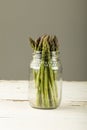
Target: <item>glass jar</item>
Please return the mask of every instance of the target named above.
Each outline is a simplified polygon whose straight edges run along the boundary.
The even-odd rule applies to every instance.
[[[62,84],[62,67],[59,55],[59,52],[53,51],[49,53],[51,54],[45,54],[43,55],[41,51],[35,51],[33,54],[33,58],[30,64],[30,68],[29,85],[29,101],[31,106],[35,108],[50,109],[57,108],[60,104],[61,100]]]

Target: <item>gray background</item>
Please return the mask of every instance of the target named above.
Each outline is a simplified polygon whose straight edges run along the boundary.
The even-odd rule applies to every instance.
[[[63,79],[66,80],[87,80],[87,0],[0,0],[0,79],[8,79],[8,80],[12,79],[23,80],[28,79],[28,67],[31,59],[32,53],[31,47],[29,46],[28,37],[31,36],[35,38],[45,33],[52,34],[56,34],[59,40],[60,44],[61,58],[63,66]]]

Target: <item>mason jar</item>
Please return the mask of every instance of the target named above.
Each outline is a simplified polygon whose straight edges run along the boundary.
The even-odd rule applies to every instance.
[[[46,54],[43,55],[41,51],[35,51],[33,54],[32,60],[30,64],[29,82],[29,102],[31,106],[31,107],[35,108],[46,109],[53,109],[59,107],[59,106],[61,102],[62,90],[62,65],[60,59],[60,53],[56,51],[49,52],[51,53],[49,54],[50,55]]]

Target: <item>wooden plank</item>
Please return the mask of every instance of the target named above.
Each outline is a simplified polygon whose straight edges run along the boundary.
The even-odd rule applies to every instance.
[[[0,130],[34,130],[68,130],[87,130],[87,106],[70,106],[70,105],[66,103],[67,104],[62,104],[62,106],[60,108],[51,110],[43,110],[31,108],[28,101],[18,102],[10,101],[6,101],[2,100],[0,103]]]
[[[28,88],[29,84],[28,86],[28,81],[2,81],[4,80],[0,81],[0,99],[4,99],[17,100],[28,100]]]
[[[29,95],[28,91],[29,83],[28,81],[7,81],[1,80],[0,83],[0,99],[4,99],[15,100],[28,100],[28,95]],[[76,101],[87,101],[87,82],[69,82],[63,81],[62,96],[62,102],[63,100]]]

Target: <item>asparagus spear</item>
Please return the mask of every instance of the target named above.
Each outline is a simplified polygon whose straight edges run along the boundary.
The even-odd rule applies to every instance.
[[[50,103],[49,100],[50,102],[49,95],[49,86],[48,73],[48,67],[45,67],[45,74],[44,83],[45,81],[44,86],[44,94],[45,98],[44,96],[45,100],[45,105],[48,109],[50,107]]]
[[[51,51],[56,51],[54,52],[58,51],[59,45],[58,46],[58,41],[56,37],[57,36],[42,35],[44,36],[40,37],[34,41],[31,37],[29,40],[30,40],[30,43],[34,51],[41,51],[42,56],[40,68],[38,71],[38,73],[35,73],[35,70],[33,70],[34,72],[35,83],[37,87],[37,95],[36,102],[37,106],[46,107],[46,108],[55,107],[57,106],[58,101],[57,96],[58,98],[57,92],[57,88],[55,80],[56,80],[55,78],[55,74],[53,70],[52,71],[51,60]],[[46,66],[47,65],[49,66]]]

